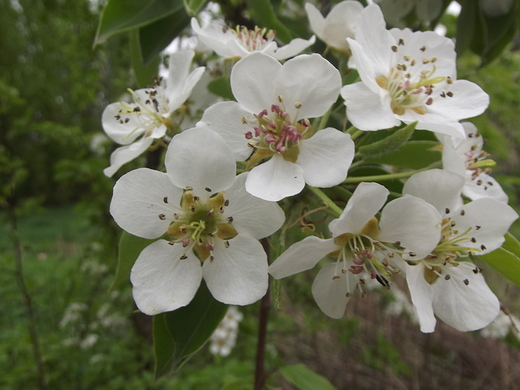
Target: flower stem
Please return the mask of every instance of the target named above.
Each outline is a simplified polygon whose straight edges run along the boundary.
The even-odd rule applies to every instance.
[[[350,184],[363,182],[367,182],[380,181],[397,179],[408,178],[417,173],[427,170],[427,168],[423,169],[391,174],[382,175],[366,176],[352,177],[346,178],[343,182],[343,184]]]
[[[330,116],[333,108],[333,106],[331,106],[327,112],[322,116],[316,130],[315,128],[315,132],[316,131],[323,129],[325,127]]]
[[[341,208],[334,203],[323,191],[318,188],[309,186],[307,187],[324,202],[338,217],[340,216],[342,212]]]

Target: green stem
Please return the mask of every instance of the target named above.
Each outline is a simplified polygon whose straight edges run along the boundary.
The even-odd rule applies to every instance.
[[[362,130],[356,130],[352,135],[351,133],[351,137],[353,141],[360,137],[360,136],[364,134],[364,131]]]
[[[331,106],[327,112],[322,116],[318,125],[316,129],[314,130],[317,131],[323,129],[326,125],[329,118],[331,114],[333,106]]]
[[[413,175],[420,172],[427,170],[428,169],[421,169],[419,170],[411,171],[392,174],[382,175],[366,176],[352,177],[346,178],[343,182],[343,184],[350,184],[354,183],[367,182],[380,181],[397,179],[408,178]]]
[[[321,190],[315,187],[308,186],[308,188],[324,202],[333,212],[337,214],[338,218],[342,213],[342,209],[338,206]]]

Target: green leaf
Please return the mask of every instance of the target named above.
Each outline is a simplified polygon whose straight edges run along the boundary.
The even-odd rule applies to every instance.
[[[183,0],[185,9],[188,15],[193,16],[197,16],[198,13],[204,8],[208,1],[209,0]]]
[[[359,148],[359,152],[363,155],[364,158],[373,158],[385,155],[389,153],[393,152],[397,150],[401,147],[409,140],[413,133],[415,129],[417,122],[414,122],[396,131],[385,138],[368,145],[362,146]]]
[[[427,167],[436,162],[441,161],[442,153],[434,148],[439,145],[439,142],[433,141],[419,141],[411,140],[395,151],[379,157],[366,157],[364,162],[390,165],[401,168],[415,169],[419,169]]]
[[[279,369],[280,373],[300,390],[337,390],[327,379],[311,370],[305,365],[302,363],[283,367]]]
[[[94,45],[101,44],[112,35],[132,29],[144,26],[173,13],[179,9],[183,8],[183,4],[182,0],[151,0],[147,1],[137,0],[109,0],[103,11],[95,38]]]
[[[153,323],[154,345],[156,362],[155,373],[157,379],[172,370],[180,368],[185,361],[205,344],[226,314],[228,306],[215,300],[203,280],[194,298],[188,305],[172,312],[163,313],[155,316]]]
[[[373,165],[362,165],[364,166],[355,167],[350,169],[347,179],[357,177],[366,177],[366,181],[375,181],[369,179],[372,176],[385,176],[391,173],[379,166]],[[376,181],[385,186],[389,191],[397,193],[401,193],[404,185],[402,181],[398,179],[392,179],[386,180],[387,179]]]
[[[130,32],[131,36],[130,42],[131,50],[131,57],[132,65],[139,87],[143,88],[147,85],[153,84],[153,77],[158,75],[158,69],[160,61],[160,57],[155,57],[148,65],[144,66],[143,63],[140,42],[139,44],[139,39],[138,30],[134,30]]]
[[[520,259],[517,255],[506,249],[502,247],[488,254],[479,256],[482,259],[488,264],[514,283],[520,286]]]
[[[230,82],[230,78],[227,76],[222,76],[215,79],[208,83],[207,88],[210,92],[218,96],[225,98],[229,100],[235,100],[234,96],[231,89]]]
[[[190,18],[183,7],[174,12],[174,13],[152,23],[140,28],[139,33],[140,46],[142,51],[143,63],[147,65],[178,36],[190,24]]]
[[[456,41],[456,51],[458,56],[461,56],[469,47],[472,42],[478,21],[478,2],[473,0],[467,0],[460,3],[462,7],[459,15],[457,19]]]
[[[265,27],[276,31],[276,37],[282,42],[287,44],[291,41],[292,35],[289,29],[278,19],[270,0],[255,0],[248,3],[254,14],[254,19],[259,25],[260,28]]]
[[[156,240],[146,239],[134,236],[124,231],[123,232],[119,244],[119,250],[118,263],[115,277],[110,289],[115,288],[123,282],[129,282],[130,271],[137,258],[143,249]]]
[[[505,241],[503,245],[502,244],[502,248],[514,254],[519,257],[520,257],[520,243],[512,234],[508,232],[505,236]]]

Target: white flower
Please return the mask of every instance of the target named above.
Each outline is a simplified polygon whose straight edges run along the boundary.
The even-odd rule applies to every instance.
[[[374,4],[365,8],[356,27],[356,40],[347,39],[353,54],[353,58],[362,81],[344,86],[341,91],[347,107],[347,115],[352,124],[362,130],[377,130],[396,126],[403,122],[409,124],[417,121],[417,128],[463,138],[465,133],[459,120],[481,114],[488,107],[489,97],[478,85],[465,80],[456,80],[455,50],[453,41],[434,32],[413,32],[408,29],[403,30],[393,29],[387,32],[381,10]]]
[[[117,143],[125,146],[117,148],[112,154],[110,159],[111,165],[104,170],[105,175],[112,176],[121,166],[137,157],[150,147],[154,139],[159,139],[166,135],[167,130],[173,130],[174,125],[171,119],[172,114],[189,96],[204,72],[205,67],[200,67],[189,73],[194,52],[189,50],[170,54],[169,75],[166,86],[162,79],[158,79],[153,87],[130,91],[134,101],[130,103],[119,102],[108,105],[102,115],[102,122],[103,128],[108,136]]]
[[[253,53],[239,61],[231,71],[231,88],[238,102],[224,102],[213,105],[204,114],[200,125],[206,125],[220,134],[231,147],[237,162],[249,159],[247,169],[252,169],[246,181],[246,189],[253,195],[266,200],[276,201],[301,192],[306,183],[318,187],[330,187],[338,184],[345,179],[354,155],[354,144],[349,135],[332,128],[321,130],[311,137],[313,128],[307,118],[322,116],[336,100],[341,84],[340,73],[320,55],[302,55],[288,61],[283,65],[263,53]],[[267,157],[271,159],[258,166],[254,166]]]
[[[151,244],[142,251],[132,269],[131,276],[134,298],[140,310],[151,315],[173,310],[186,305],[191,301],[203,277],[213,296],[222,303],[241,305],[253,303],[265,294],[268,280],[266,255],[258,240],[271,234],[281,226],[284,220],[283,212],[277,204],[264,201],[253,197],[245,191],[244,184],[248,173],[235,177],[235,164],[231,151],[219,135],[208,129],[188,129],[173,138],[167,151],[165,162],[167,173],[143,168],[132,171],[121,177],[115,185],[110,211],[118,225],[131,234],[141,237],[151,239],[167,235],[169,240],[160,239]]]
[[[503,339],[508,335],[510,331],[518,338],[518,327],[520,323],[519,319],[515,316],[512,316],[501,311],[495,320],[490,324],[486,328],[482,329],[481,336],[496,339]]]
[[[463,122],[462,125],[466,134],[466,138],[462,140],[460,139],[446,136],[441,139],[444,145],[442,158],[443,162],[443,168],[448,171],[455,173],[465,178],[465,182],[462,193],[470,199],[476,199],[484,197],[492,197],[507,204],[509,198],[502,189],[499,183],[492,177],[488,173],[492,170],[488,167],[494,165],[494,161],[487,159],[488,155],[483,149],[484,141],[483,137],[477,132],[477,128],[471,122]]]
[[[349,45],[346,38],[354,38],[355,27],[360,14],[363,9],[362,4],[357,1],[347,0],[336,4],[330,11],[328,15],[324,18],[318,9],[312,3],[306,3],[305,8],[312,29],[317,36],[329,46],[345,52],[350,53]]]
[[[230,306],[225,316],[213,334],[210,339],[210,352],[215,355],[220,355],[224,357],[229,355],[236,342],[239,322],[242,320],[243,316],[235,306]]]
[[[413,175],[405,184],[403,193],[424,199],[435,207],[442,217],[442,235],[438,244],[431,254],[412,265],[406,265],[406,276],[412,299],[423,332],[433,332],[436,324],[434,313],[442,320],[460,331],[470,331],[485,327],[498,316],[500,305],[498,299],[488,287],[479,269],[465,257],[475,254],[486,254],[500,247],[504,241],[504,236],[512,223],[518,216],[514,210],[506,204],[491,198],[481,198],[463,205],[460,196],[464,181],[461,176],[442,170],[430,170]]]
[[[261,52],[271,56],[278,60],[283,60],[295,56],[315,42],[315,35],[308,40],[298,38],[294,39],[288,44],[279,48],[274,39],[276,32],[272,30],[262,29],[256,26],[254,30],[249,30],[245,27],[237,25],[236,29],[230,29],[224,28],[217,23],[212,23],[205,28],[201,28],[196,18],[192,18],[191,23],[192,28],[197,34],[199,40],[213,50],[219,55],[224,58],[239,57],[244,57],[253,52]]]
[[[363,286],[366,282],[361,274],[366,273],[386,286],[390,285],[388,279],[395,270],[389,263],[399,258],[410,259],[425,256],[434,248],[439,239],[439,231],[440,217],[433,207],[421,199],[409,196],[394,200],[387,204],[382,211],[379,223],[374,216],[384,204],[389,193],[387,189],[376,183],[361,183],[354,192],[341,216],[329,224],[333,239],[322,239],[312,236],[306,238],[292,246],[270,265],[269,272],[274,278],[278,279],[313,268],[325,255],[337,258],[337,262],[327,264],[320,270],[312,286],[312,293],[320,309],[327,315],[333,318],[341,318],[349,300],[357,285],[364,294]]]

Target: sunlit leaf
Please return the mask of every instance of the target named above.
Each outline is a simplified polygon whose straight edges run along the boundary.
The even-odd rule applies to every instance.
[[[178,36],[190,24],[190,18],[183,7],[179,8],[174,13],[143,27],[139,31],[139,37],[143,60],[143,64],[147,65]]]
[[[183,0],[152,0],[148,1],[136,0],[109,0],[103,11],[98,28],[94,44],[101,44],[112,35],[132,29],[144,26],[173,13],[179,9],[183,8]]]
[[[158,75],[158,70],[160,59],[157,55],[148,65],[144,66],[143,63],[140,43],[139,42],[138,30],[135,30],[130,33],[131,35],[130,46],[131,44],[131,55],[132,65],[138,84],[140,88],[144,88],[145,86],[153,84],[153,77]]]
[[[324,377],[314,372],[305,365],[300,363],[298,364],[287,366],[280,368],[279,371],[285,378],[301,390],[336,390],[336,388]]]
[[[203,280],[194,298],[188,305],[172,312],[163,313],[155,316],[153,327],[156,364],[155,374],[157,378],[162,376],[173,370],[180,368],[187,359],[202,347],[216,329],[227,312],[228,305],[222,303],[215,300],[209,291]]]
[[[119,244],[118,264],[117,267],[116,275],[112,284],[111,289],[115,288],[123,282],[129,282],[130,271],[137,258],[143,249],[156,240],[146,239],[134,236],[124,231],[123,232]]]

